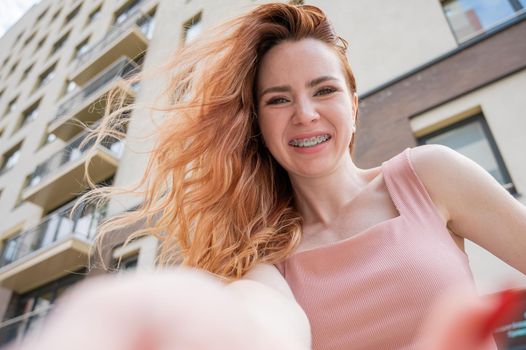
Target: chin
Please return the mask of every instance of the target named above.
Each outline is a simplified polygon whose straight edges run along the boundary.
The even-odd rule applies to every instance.
[[[334,170],[335,167],[326,165],[317,164],[316,166],[313,166],[298,168],[292,171],[288,171],[289,175],[306,178],[318,178],[330,175]]]

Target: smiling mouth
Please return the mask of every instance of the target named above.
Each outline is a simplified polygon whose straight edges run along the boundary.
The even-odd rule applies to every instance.
[[[326,142],[332,138],[330,135],[326,134],[309,138],[300,139],[296,139],[289,141],[288,145],[295,147],[302,148],[306,148],[313,147],[319,144]]]

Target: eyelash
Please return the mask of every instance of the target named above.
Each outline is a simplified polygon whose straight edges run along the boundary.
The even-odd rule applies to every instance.
[[[337,91],[338,90],[332,87],[325,87],[323,88],[322,88],[316,92],[315,96],[319,94],[322,96],[326,95],[331,94]],[[267,105],[281,104],[277,101],[283,100],[287,101],[286,98],[282,97],[275,97],[277,98],[273,98],[266,102],[266,106]],[[323,92],[321,95],[320,92]]]
[[[319,94],[319,93],[324,91],[326,92],[321,95],[325,95],[333,93],[337,91],[337,89],[330,87],[325,87],[321,89],[316,93]]]

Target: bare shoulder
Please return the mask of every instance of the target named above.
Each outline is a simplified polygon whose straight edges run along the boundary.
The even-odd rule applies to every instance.
[[[412,165],[417,175],[423,184],[437,208],[445,223],[450,220],[450,213],[447,206],[446,200],[442,195],[447,184],[447,180],[448,174],[454,169],[455,165],[458,161],[458,153],[450,148],[442,145],[435,144],[418,146],[411,149],[409,154]]]
[[[502,190],[502,187],[488,172],[475,162],[462,154],[446,146],[435,144],[423,145],[411,149],[410,158],[416,173],[424,183],[427,189],[437,195],[437,200],[448,194],[454,193],[474,191],[478,192],[482,189],[487,189],[489,190],[497,188]]]
[[[421,145],[410,149],[411,160],[414,166],[418,166],[423,164],[428,165],[438,162],[442,164],[443,162],[448,163],[452,161],[456,157],[460,154],[454,150],[446,146],[438,144],[429,144],[425,145]]]

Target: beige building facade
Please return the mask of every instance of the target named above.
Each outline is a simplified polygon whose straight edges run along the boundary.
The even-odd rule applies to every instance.
[[[146,164],[146,153],[152,145],[138,140],[154,128],[146,110],[139,109],[130,116],[125,142],[109,140],[93,151],[81,146],[85,133],[73,120],[93,125],[103,115],[104,97],[111,89],[118,88],[134,103],[146,105],[156,98],[164,82],[148,80],[130,87],[123,81],[129,74],[139,71],[152,71],[166,62],[178,47],[200,35],[209,27],[267,1],[237,0],[43,0],[32,8],[0,38],[0,256],[0,342],[6,342],[20,337],[43,317],[63,291],[90,273],[86,270],[97,225],[106,217],[138,205],[136,200],[115,199],[104,208],[86,207],[69,217],[72,202],[88,187],[83,176],[85,162],[91,157],[90,176],[100,184],[129,185],[139,178]],[[478,1],[471,7],[461,0],[356,0],[350,1],[314,0],[304,2],[324,9],[340,35],[349,41],[349,59],[356,75],[361,103],[361,113],[355,158],[361,168],[375,166],[407,147],[428,143],[445,144],[470,157],[494,176],[517,200],[526,205],[525,119],[526,56],[526,2],[521,0]],[[510,281],[526,287],[526,278],[480,247],[467,243],[466,248],[479,291],[484,294],[497,291]],[[124,235],[115,241],[107,262],[122,269],[129,268],[149,269],[154,267],[157,242],[150,238],[140,239],[123,248]]]

